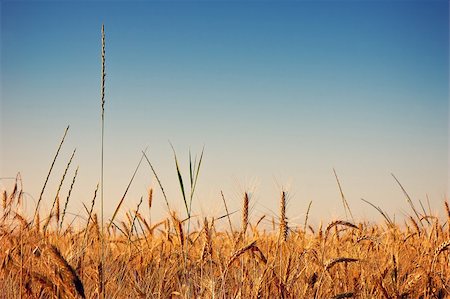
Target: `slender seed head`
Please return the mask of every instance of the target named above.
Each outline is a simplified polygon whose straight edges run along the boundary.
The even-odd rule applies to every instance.
[[[247,192],[245,192],[243,201],[242,220],[242,233],[245,234],[247,229],[248,223],[248,217],[249,201],[249,197]]]
[[[284,191],[283,190],[281,195],[280,202],[280,236],[281,240],[286,241],[287,239],[288,231],[288,227],[286,217],[286,192]]]

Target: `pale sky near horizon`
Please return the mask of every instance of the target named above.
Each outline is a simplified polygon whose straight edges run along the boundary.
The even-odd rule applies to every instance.
[[[449,5],[446,1],[222,1],[1,1],[1,134],[0,178],[13,177],[20,170],[28,196],[28,208],[32,209],[41,189],[65,127],[70,124],[71,128],[46,190],[44,208],[52,200],[71,152],[76,146],[77,152],[63,187],[64,199],[76,167],[79,171],[69,208],[73,214],[84,214],[81,202],[89,204],[100,176],[100,29],[103,22],[106,30],[105,195],[106,214],[110,215],[124,192],[143,149],[148,146],[148,154],[167,192],[171,206],[184,215],[169,139],[177,151],[186,181],[188,173],[188,150],[198,154],[205,145],[205,153],[193,207],[196,215],[220,216],[225,213],[219,191],[223,190],[232,211],[238,210],[244,190],[252,193],[252,220],[264,214],[277,216],[279,192],[285,187],[290,192],[287,215],[293,224],[303,224],[307,204],[312,201],[312,221],[345,217],[333,172],[335,167],[354,215],[359,219],[378,220],[381,216],[359,198],[368,200],[400,219],[410,211],[401,191],[391,176],[395,174],[418,205],[428,197],[433,211],[443,212],[443,200],[448,193]],[[125,209],[134,209],[150,185],[156,189],[152,218],[158,219],[166,215],[164,201],[148,165],[143,163],[125,201]],[[0,186],[11,186],[12,180],[1,179]]]

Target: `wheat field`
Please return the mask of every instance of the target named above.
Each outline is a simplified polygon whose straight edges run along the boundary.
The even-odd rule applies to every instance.
[[[163,221],[152,223],[138,209],[126,212],[126,220],[104,224],[104,264],[101,258],[101,229],[98,217],[91,207],[86,207],[86,222],[79,230],[63,223],[65,211],[57,198],[53,212],[45,216],[37,213],[33,221],[18,212],[23,199],[23,191],[17,183],[13,190],[3,190],[2,215],[0,225],[0,287],[3,298],[97,298],[101,296],[108,298],[447,298],[450,294],[450,229],[448,225],[450,210],[446,201],[444,208],[448,217],[444,223],[437,217],[426,215],[417,220],[411,216],[403,225],[394,224],[387,218],[384,223],[374,224],[337,220],[316,229],[305,223],[306,227],[298,228],[290,227],[285,215],[285,191],[280,195],[280,217],[269,231],[258,228],[261,220],[252,224],[248,219],[248,195],[243,195],[241,228],[216,229],[215,219],[207,217],[190,224],[173,213]],[[150,190],[148,204],[151,209],[152,194]]]
[[[150,189],[145,204],[142,197],[135,210],[121,211],[126,193],[119,202],[111,218],[106,222],[103,213],[103,140],[105,105],[105,35],[102,27],[101,117],[102,121],[102,176],[90,203],[84,204],[85,214],[79,216],[84,220],[76,226],[67,221],[67,207],[77,174],[76,170],[66,199],[60,196],[60,191],[75,153],[74,149],[49,210],[45,212],[40,209],[47,183],[69,128],[65,131],[32,214],[23,213],[24,192],[19,174],[12,189],[1,190],[2,202],[0,224],[0,298],[422,298],[450,298],[450,210],[447,200],[442,204],[446,217],[441,218],[424,210],[419,213],[398,180],[394,178],[405,193],[412,212],[403,224],[392,221],[382,209],[371,204],[385,218],[382,223],[355,222],[341,189],[344,210],[351,216],[314,227],[308,224],[308,212],[302,227],[290,224],[286,212],[286,192],[281,190],[279,212],[275,220],[271,215],[264,215],[255,222],[249,220],[249,197],[247,193],[242,194],[241,222],[238,227],[232,225],[226,201],[222,194],[226,214],[218,218],[193,216],[191,207],[203,155],[194,164],[189,155],[189,172],[190,193],[182,178],[175,150],[173,152],[186,215],[178,215],[171,209],[158,176],[144,150],[134,175],[143,160],[150,166],[162,192],[167,209],[165,220],[154,223],[142,212],[145,206],[151,211],[154,191]],[[272,219],[272,227],[263,229],[260,224],[264,220]],[[227,219],[228,228],[218,228],[216,221]],[[94,211],[96,201],[100,201],[100,211]],[[126,217],[118,219],[119,212],[125,213]],[[336,181],[341,187],[335,171]]]

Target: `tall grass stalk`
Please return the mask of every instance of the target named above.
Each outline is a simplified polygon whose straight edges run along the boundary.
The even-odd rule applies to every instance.
[[[221,192],[221,196],[224,204],[229,225],[231,234],[232,234],[233,237],[234,235],[234,233],[230,217],[230,215],[223,192],[222,190]]]
[[[57,225],[59,222],[59,212],[60,214],[59,207],[59,194],[66,176],[66,175],[71,164],[76,151],[76,148],[75,148],[66,166],[65,170],[63,174],[59,185],[57,190],[56,195],[49,213],[49,217],[51,217],[53,210],[55,207],[56,204]],[[45,226],[43,230],[45,234],[47,227],[48,226]]]
[[[411,198],[407,192],[406,191],[406,190],[397,178],[392,172],[391,175],[397,183],[401,189],[406,198],[406,200],[410,206],[416,217],[417,217],[418,221],[423,228],[423,223],[421,222],[421,218],[414,205]]]
[[[100,191],[101,211],[101,268],[103,269],[102,274],[100,278],[101,290],[100,295],[102,299],[106,298],[105,297],[104,278],[104,273],[105,269],[104,264],[105,257],[104,226],[104,136],[105,96],[105,75],[106,77],[105,68],[105,35],[104,24],[102,24],[102,31],[101,29],[102,37],[102,47],[101,58],[102,62],[101,67],[101,187]]]
[[[59,230],[63,229],[62,228],[63,223],[66,213],[68,204],[71,194],[72,191],[75,183],[78,172],[79,167],[77,167],[74,174],[68,193],[63,210],[59,227]]]
[[[305,217],[304,225],[304,229],[305,235],[306,233],[308,222],[309,215],[312,203],[312,201],[310,201],[308,205],[308,206]]]
[[[37,214],[39,211],[40,204],[42,200],[43,194],[44,192],[50,176],[56,161],[60,151],[65,139],[70,126],[67,126],[56,153],[53,160],[46,178],[42,189],[38,200],[36,205],[35,212],[33,218],[34,219],[36,218]]]

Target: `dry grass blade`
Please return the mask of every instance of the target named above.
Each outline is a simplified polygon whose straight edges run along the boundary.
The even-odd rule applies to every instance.
[[[394,227],[395,226],[393,222],[390,218],[381,208],[376,206],[370,202],[362,198],[361,199],[361,200],[370,205],[378,211],[383,217],[386,221],[387,223],[390,227]]]
[[[308,205],[307,211],[305,216],[304,229],[305,234],[308,226],[308,219],[310,211],[311,205],[312,205],[312,201],[310,201]]]
[[[143,197],[141,197],[136,209],[131,226],[131,234],[133,234],[133,229],[135,226],[135,222],[139,212],[140,207],[143,201]]]
[[[262,215],[258,220],[256,223],[255,228],[256,229],[259,225],[266,217],[266,215]]]
[[[399,181],[394,174],[391,173],[392,176],[395,180],[401,189],[405,196],[407,201],[414,213],[418,220],[420,221],[420,217],[418,212],[417,211],[409,195],[406,191],[405,189]],[[421,221],[420,223],[422,224]]]
[[[145,154],[145,150],[144,153],[141,157],[136,167],[128,184],[123,195],[118,204],[113,214],[109,223],[108,228],[109,229],[114,221],[123,203],[126,196],[139,168],[143,160]]]
[[[171,211],[167,197],[161,182],[153,166],[147,156],[145,152],[144,151],[142,152],[153,173],[158,183],[163,195],[168,211],[169,212]]]
[[[59,225],[60,217],[60,200],[59,195],[56,199],[55,211],[55,215],[57,227]]]
[[[356,262],[360,260],[356,258],[343,257],[339,257],[330,260],[326,262],[324,267],[326,271],[330,269],[335,265],[339,263],[343,263],[343,262],[347,263],[352,262]]]
[[[344,195],[339,179],[335,169],[333,167],[333,171],[335,178],[337,182],[341,197],[344,209],[345,214],[347,219],[347,209],[349,213],[353,222],[354,222],[354,218],[351,211],[347,201]]]
[[[145,227],[148,233],[150,230],[150,226],[149,224],[142,215],[138,212],[136,214],[139,220]],[[144,233],[145,235],[145,232]]]
[[[223,192],[221,190],[221,195],[225,208],[228,221],[230,229],[230,233],[231,232],[233,236],[234,234],[234,233],[230,217],[230,215],[227,205]]]

